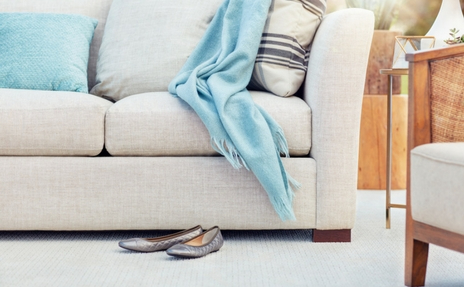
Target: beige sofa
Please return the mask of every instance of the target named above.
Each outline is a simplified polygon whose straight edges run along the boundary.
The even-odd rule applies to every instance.
[[[278,97],[265,92],[252,92],[253,100],[270,113],[283,128],[289,145],[290,157],[283,159],[286,170],[303,186],[296,193],[294,208],[297,221],[281,221],[271,205],[266,193],[252,173],[244,169],[235,169],[212,149],[207,131],[195,113],[185,103],[165,92],[150,92],[129,96],[115,103],[91,94],[68,92],[13,89],[0,89],[0,230],[104,230],[181,229],[200,224],[206,227],[216,225],[224,229],[315,229],[315,241],[348,241],[355,222],[357,169],[360,116],[366,66],[373,29],[373,15],[365,10],[347,9],[325,15],[315,37],[308,65],[307,77],[301,97]],[[111,0],[47,1],[13,1],[1,0],[0,12],[46,12],[83,14],[99,20],[91,46],[88,73],[89,91],[95,84],[97,59]]]

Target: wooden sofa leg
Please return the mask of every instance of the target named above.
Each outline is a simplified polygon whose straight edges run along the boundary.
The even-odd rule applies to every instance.
[[[427,267],[429,244],[427,243],[416,240],[413,240],[412,246],[412,250],[406,250],[406,259],[407,261],[405,265],[405,286],[425,286],[426,269]],[[406,248],[409,248],[408,244]]]
[[[322,230],[314,229],[313,232],[313,242],[323,243],[326,242],[351,242],[351,229],[333,230]]]

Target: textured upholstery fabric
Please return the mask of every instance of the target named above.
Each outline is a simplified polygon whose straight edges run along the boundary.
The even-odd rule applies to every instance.
[[[309,47],[325,12],[326,8],[326,0],[296,0],[292,1],[282,0],[273,0],[268,15],[266,23],[261,40],[261,44],[257,56],[250,85],[251,88],[262,90],[269,91],[279,96],[290,96],[295,94],[303,82],[307,66],[307,62],[309,55]]]
[[[365,77],[369,51],[372,38],[374,21],[373,13],[364,9],[351,8],[346,10],[341,10],[331,13],[324,18],[313,41],[309,62],[304,96],[312,111],[312,145],[310,155],[316,160],[317,166],[318,205],[317,224],[319,229],[339,229],[343,226],[354,226],[356,201],[360,119]],[[349,67],[343,70],[339,67]]]
[[[464,203],[464,142],[457,143],[437,143],[422,145],[415,148],[411,151],[411,206],[412,216],[414,220],[424,223],[446,230],[464,235],[464,211],[463,207]]]
[[[217,154],[211,146],[209,132],[194,111],[183,101],[166,92],[147,93],[130,96],[114,104],[108,111],[106,118],[106,132],[105,141],[107,150],[113,155],[134,156],[172,156],[213,155]],[[305,102],[298,97],[282,98],[277,97],[265,92],[251,92],[252,96],[255,102],[266,110],[282,126],[289,145],[290,155],[295,156],[308,155],[311,145],[311,110]]]
[[[208,0],[196,1],[193,6],[191,0],[160,0],[156,1],[146,0],[114,0],[110,10],[102,44],[99,53],[97,68],[97,83],[91,93],[117,100],[133,94],[158,91],[167,91],[168,84],[180,69],[201,38],[222,0]]]
[[[87,70],[90,44],[98,21],[85,16],[66,14],[34,13],[0,13],[0,88],[7,88],[62,91],[71,91],[88,93],[87,76]]]
[[[23,12],[46,13],[68,13],[84,15],[98,20],[98,24],[95,30],[94,35],[90,49],[90,54],[88,68],[88,86],[90,90],[95,83],[96,69],[96,65],[98,54],[98,50],[100,46],[106,20],[106,17],[112,0],[59,0],[23,0],[19,1],[5,0],[0,0],[0,12]]]
[[[105,112],[112,103],[108,101],[92,95],[73,92],[43,91],[12,89],[0,89],[0,155],[33,155],[37,156],[44,155],[97,155],[102,150],[104,142],[104,120]]]
[[[206,226],[218,225],[223,229],[274,229],[315,228],[316,203],[315,198],[316,186],[315,179],[316,173],[314,160],[309,158],[283,158],[284,165],[294,177],[302,183],[302,189],[296,192],[294,207],[297,221],[282,222],[274,210],[265,192],[252,173],[244,169],[236,170],[222,157],[94,157],[90,158],[76,157],[0,157],[0,184],[1,188],[0,213],[0,230],[104,230],[127,229],[181,229],[199,224]]]

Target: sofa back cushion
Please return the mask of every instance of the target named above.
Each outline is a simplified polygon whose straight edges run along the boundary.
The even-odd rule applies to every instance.
[[[5,0],[0,0],[0,12],[20,12],[43,13],[74,14],[84,15],[98,20],[98,24],[96,28],[90,49],[90,53],[87,73],[89,90],[95,85],[96,67],[99,47],[100,47],[107,16],[112,0],[39,0],[23,0],[19,1]]]
[[[147,92],[166,91],[169,83],[179,71],[200,40],[223,0],[201,0],[197,1],[187,0],[114,0],[109,13],[97,65],[97,83],[90,93],[117,101],[130,95]]]

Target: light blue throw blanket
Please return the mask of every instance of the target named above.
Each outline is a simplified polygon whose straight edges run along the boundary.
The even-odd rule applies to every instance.
[[[243,166],[252,171],[266,191],[274,208],[282,220],[295,220],[292,204],[294,195],[291,185],[297,187],[297,183],[288,176],[280,157],[281,152],[288,157],[288,148],[282,129],[264,110],[254,103],[250,94],[246,88],[250,80],[262,33],[270,6],[272,0],[226,0],[218,10],[203,37],[181,70],[169,85],[169,92],[183,99],[194,109],[209,131],[213,148],[226,157],[229,162],[236,168]]]

